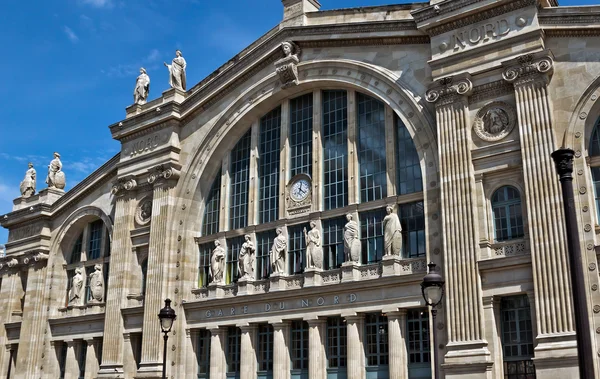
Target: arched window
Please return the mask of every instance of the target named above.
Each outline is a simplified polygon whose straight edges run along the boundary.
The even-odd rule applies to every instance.
[[[591,172],[592,176],[596,208],[597,216],[598,220],[600,220],[600,117],[595,125],[590,142],[589,151]]]
[[[85,225],[73,245],[70,255],[67,260],[68,263],[66,267],[68,280],[65,306],[84,306],[90,303],[105,303],[110,255],[110,241],[107,228],[102,220],[96,220]]]
[[[220,203],[221,171],[219,171],[213,183],[207,198],[206,203],[203,220],[202,227],[202,235],[209,235],[214,234],[219,232]]]
[[[519,238],[524,236],[523,222],[521,200],[519,192],[516,188],[509,186],[504,186],[495,191],[492,197],[492,207],[494,218],[495,241],[499,242]]]

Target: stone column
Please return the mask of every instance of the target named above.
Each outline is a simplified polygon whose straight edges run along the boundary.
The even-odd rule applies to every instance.
[[[290,331],[290,322],[278,322],[272,324],[274,333],[273,355],[273,379],[289,379],[291,367],[290,366],[289,339]]]
[[[553,68],[552,54],[546,51],[531,55],[526,55],[505,63],[504,79],[514,84],[518,119],[526,200],[534,282],[537,323],[536,369],[543,373],[546,365],[550,376],[559,359],[571,360],[576,354],[576,344],[566,244],[566,232],[564,224],[564,214],[561,203],[561,193],[554,169],[551,153],[557,148],[553,131],[552,111],[548,91],[548,86]],[[575,377],[578,369],[567,371],[563,368],[558,376],[565,377]],[[585,273],[574,273],[581,276]]]
[[[323,209],[323,163],[323,154],[321,134],[322,132],[322,92],[319,90],[313,92],[313,149],[312,154],[313,162],[312,167],[313,201],[313,211],[319,211]]]
[[[126,300],[124,290],[127,275],[126,268],[132,249],[132,244],[130,236],[130,230],[133,225],[135,204],[132,193],[121,190],[116,200],[113,232],[111,250],[110,279],[108,283],[106,302],[102,360],[99,374],[99,378],[113,378],[117,375],[123,373],[123,339],[124,323],[121,312]]]
[[[327,375],[326,368],[327,366],[325,348],[326,340],[325,342],[326,332],[326,321],[319,319],[307,320],[309,327],[309,368],[308,377],[311,379],[325,379]]]
[[[241,332],[241,346],[240,369],[240,379],[257,379],[257,361],[255,345],[256,345],[257,327],[256,325],[244,325],[240,326]]]
[[[388,323],[388,336],[389,358],[389,379],[408,379],[408,358],[405,339],[406,333],[406,318],[407,312],[404,308],[403,310],[387,313]]]
[[[227,334],[227,328],[214,328],[210,329],[211,335],[210,368],[210,379],[225,379],[226,377],[227,365],[225,351],[225,346]]]
[[[230,151],[226,151],[222,159],[221,178],[220,203],[219,229],[221,231],[225,231],[229,230],[229,209],[230,199],[229,195],[230,183],[231,182],[230,177],[229,169],[230,163]]]
[[[345,318],[347,326],[347,374],[348,378],[359,379],[364,379],[366,374],[365,359],[365,355],[363,343],[364,327],[364,315],[358,314],[359,315],[343,316]]]
[[[356,115],[356,92],[352,90],[347,90],[347,122],[348,166],[348,204],[356,204],[360,202],[360,175],[359,168],[358,145],[358,131]]]
[[[143,327],[141,362],[137,377],[158,377],[162,376],[163,354],[163,336],[157,314],[164,305],[165,296],[163,291],[165,279],[167,272],[167,250],[170,226],[168,217],[172,187],[170,181],[159,179],[155,181],[149,180],[154,186],[152,212],[150,230],[147,282],[147,289],[145,297]],[[172,351],[168,348],[168,362],[172,361]],[[170,345],[174,342],[171,335]],[[167,365],[168,374],[170,365]]]
[[[249,178],[248,201],[248,225],[256,225],[258,222],[258,211],[257,206],[260,192],[258,186],[259,185],[258,172],[259,141],[260,121],[258,120],[252,124],[251,131],[250,161],[249,168]]]
[[[85,379],[93,379],[97,378],[99,369],[98,359],[97,352],[98,345],[98,341],[90,338],[83,341],[81,349],[86,348],[87,350],[86,354],[85,371]]]
[[[441,79],[426,95],[426,100],[435,104],[439,140],[440,173],[443,226],[444,276],[446,280],[446,290],[445,303],[447,311],[448,338],[449,342],[445,361],[447,367],[445,371],[447,379],[464,375],[464,363],[480,363],[470,366],[471,374],[489,376],[487,366],[491,365],[490,358],[483,335],[481,288],[477,265],[477,258],[479,241],[477,224],[474,171],[471,158],[471,126],[468,120],[468,95],[473,88],[468,73],[457,77]]]
[[[290,113],[289,100],[285,100],[281,106],[281,118],[280,141],[280,162],[279,185],[279,219],[285,218],[286,214],[286,208],[287,206],[285,197],[286,187],[289,179],[288,176],[288,170],[290,159],[289,128],[290,130]]]
[[[386,160],[387,182],[387,193],[389,197],[397,193],[396,184],[396,148],[397,150],[396,141],[396,131],[395,114],[393,109],[386,105],[385,108],[385,123],[386,149]]]
[[[485,325],[485,337],[488,342],[488,346],[494,363],[493,370],[493,378],[503,378],[503,352],[501,342],[501,326],[502,320],[500,316],[500,296],[489,296],[483,297],[483,302]]]
[[[77,346],[73,340],[67,340],[63,341],[67,344],[67,353],[65,363],[65,378],[79,378],[79,366],[78,364],[79,348],[81,348],[81,345]]]

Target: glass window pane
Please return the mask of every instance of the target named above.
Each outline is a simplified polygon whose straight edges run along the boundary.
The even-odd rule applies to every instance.
[[[403,249],[402,256],[406,258],[426,257],[425,234],[425,224],[424,207],[423,202],[413,203],[403,204],[399,205],[399,217],[401,222],[403,239]]]
[[[397,192],[398,196],[422,191],[422,173],[418,154],[411,136],[407,128],[399,117],[395,115],[397,147],[396,148]]]
[[[271,272],[270,259],[270,253],[273,242],[277,236],[275,230],[259,233],[257,235],[256,267],[256,275],[257,279],[264,279],[268,277]]]
[[[347,96],[346,91],[323,91],[323,131],[322,135],[324,170],[324,202],[326,210],[347,206],[348,201],[348,184],[347,161],[348,156],[347,139]]]
[[[240,369],[241,343],[241,330],[236,327],[228,327],[227,344],[227,373],[239,373]]]
[[[231,180],[230,201],[230,229],[237,229],[245,227],[249,224],[247,216],[248,210],[248,195],[249,177],[250,155],[251,131],[249,130],[238,142],[231,152],[231,157],[230,176]]]
[[[207,243],[199,246],[199,257],[198,280],[198,288],[206,287],[209,283],[209,276],[210,260],[212,252],[215,247],[214,243]]]
[[[384,239],[382,221],[386,214],[385,208],[376,210],[360,213],[360,234],[362,246],[362,263],[367,264],[381,261],[384,251]]]
[[[213,183],[206,200],[203,221],[201,234],[204,236],[214,234],[219,232],[220,202],[221,171],[219,171]]]
[[[310,229],[310,225],[306,224],[288,227],[288,236],[289,240],[288,245],[288,258],[289,274],[299,274],[303,272],[306,264],[306,243],[304,233],[305,228],[308,232]]]
[[[208,378],[210,373],[210,359],[211,335],[210,331],[204,329],[197,332],[196,349],[196,355],[198,366],[198,373],[197,371],[198,378]]]
[[[87,259],[91,260],[100,258],[101,254],[101,246],[103,234],[103,230],[104,224],[102,220],[98,220],[90,224],[89,231],[88,254]]]
[[[373,98],[357,92],[357,101],[358,151],[360,175],[360,193],[361,202],[366,202],[381,199],[387,196],[386,150],[385,125],[385,107],[383,103]]]
[[[236,282],[239,277],[238,264],[239,253],[243,244],[245,241],[243,235],[238,237],[232,238],[227,240],[227,248],[226,271],[226,284],[230,284]]]
[[[430,363],[429,325],[429,313],[427,309],[414,309],[407,312],[407,351],[409,359],[409,366],[413,364]]]
[[[281,108],[277,107],[262,118],[260,122],[259,162],[258,166],[260,187],[259,188],[259,223],[265,223],[278,220],[279,179],[280,147]]]
[[[324,268],[327,270],[341,267],[341,266],[345,259],[344,254],[343,227],[347,223],[345,216],[333,219],[325,220],[322,221],[323,231]]]
[[[492,196],[492,207],[495,235],[495,239],[497,242],[524,237],[524,232],[521,205],[520,193],[513,187],[505,186],[498,189]]]
[[[289,137],[290,149],[290,163],[292,177],[298,174],[303,173],[312,177],[312,143],[313,121],[313,94],[311,93],[290,100],[290,133]]]

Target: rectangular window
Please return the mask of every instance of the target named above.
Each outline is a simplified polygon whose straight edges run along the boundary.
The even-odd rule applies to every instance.
[[[387,317],[381,314],[366,314],[365,316],[366,348],[365,346],[367,363],[368,366],[384,366],[389,364],[388,335],[388,322]]]
[[[215,234],[219,232],[220,204],[221,172],[220,170],[219,170],[208,195],[205,202],[204,218],[201,232],[203,236]]]
[[[257,353],[258,365],[258,370],[264,372],[268,372],[273,370],[273,342],[274,344],[273,326],[269,324],[260,324],[258,328],[258,349]]]
[[[209,283],[210,263],[210,259],[212,251],[215,247],[214,243],[207,243],[199,246],[199,256],[198,279],[198,288],[202,288],[206,287]]]
[[[65,378],[66,366],[66,362],[67,356],[68,346],[66,342],[61,342],[59,348],[59,361],[60,379],[64,379]]]
[[[322,224],[323,226],[323,249],[325,262],[324,262],[326,270],[342,267],[341,266],[345,259],[344,253],[343,229],[346,222],[345,217],[335,218],[336,219],[323,220]]]
[[[328,368],[345,368],[347,365],[347,332],[345,320],[341,317],[329,317],[327,320],[327,352]]]
[[[359,157],[360,181],[360,196],[361,202],[365,202],[382,199],[387,196],[387,177],[386,154],[385,117],[385,108],[384,104],[373,98],[357,92],[358,159]]]
[[[360,220],[362,251],[362,262],[366,264],[373,263],[381,261],[384,251],[384,239],[382,221],[386,214],[385,209],[379,209],[360,213]]]
[[[87,342],[82,340],[79,344],[79,354],[78,358],[79,374],[79,379],[83,379],[85,378],[85,374],[87,351]]]
[[[90,224],[90,233],[88,247],[88,251],[87,260],[92,260],[100,258],[101,254],[101,247],[103,232],[103,227],[104,225],[102,220],[98,220]]]
[[[211,335],[210,331],[205,329],[197,331],[196,342],[196,355],[198,366],[197,378],[201,379],[208,379],[210,374],[210,353]]]
[[[139,369],[141,364],[142,344],[142,334],[140,333],[132,333],[130,336],[130,342],[133,354],[137,369]]]
[[[308,352],[309,334],[308,323],[304,321],[293,321],[291,325],[290,346],[290,353],[292,365],[292,370],[308,370]]]
[[[306,174],[312,177],[312,143],[313,121],[313,94],[311,93],[290,100],[290,132],[289,136],[291,165],[291,177],[301,173]]]
[[[231,179],[230,196],[230,229],[233,230],[248,226],[248,197],[251,139],[251,131],[249,130],[238,142],[231,152],[230,181]]]
[[[409,359],[409,367],[414,364],[419,365],[426,364],[428,365],[430,361],[430,347],[429,324],[429,313],[427,309],[407,310],[407,351]]]
[[[403,239],[403,249],[402,256],[406,258],[426,257],[425,226],[425,219],[423,202],[416,202],[418,203],[403,204],[399,205],[399,217],[401,222]]]
[[[258,233],[257,236],[256,267],[256,275],[257,279],[264,279],[269,277],[271,271],[270,262],[270,253],[273,242],[276,237],[276,232],[272,230],[267,232]]]
[[[411,136],[407,128],[399,117],[395,114],[396,128],[396,137],[397,141],[396,152],[397,190],[397,194],[402,195],[423,191],[422,182],[422,173],[418,154]]]
[[[78,263],[81,261],[82,244],[83,234],[80,234],[80,235],[76,241],[72,251],[69,263],[71,264]]]
[[[241,343],[241,330],[236,327],[229,327],[227,337],[227,349],[226,347],[227,355],[227,372],[228,374],[232,373],[239,374],[240,370]]]
[[[260,119],[259,163],[258,167],[260,188],[259,189],[259,222],[262,223],[272,222],[278,220],[279,186],[279,168],[281,147],[280,142],[281,116],[281,108],[278,107]]]
[[[323,131],[322,138],[323,148],[324,204],[325,210],[329,210],[346,206],[348,203],[348,175],[347,118],[347,95],[346,91],[323,91],[323,106],[322,110],[323,114]]]
[[[502,342],[504,366],[504,378],[509,379],[535,378],[535,367],[532,359],[534,355],[533,346],[533,338],[530,305],[526,295],[502,298],[501,302],[502,336]]]
[[[227,240],[227,248],[226,271],[226,275],[225,279],[227,284],[233,283],[237,281],[239,274],[238,267],[238,263],[239,253],[243,244],[245,241],[243,236],[232,238]]]
[[[306,254],[306,243],[303,229],[310,230],[310,226],[305,224],[288,227],[289,243],[288,242],[289,265],[289,272],[292,274],[301,274],[305,268],[306,260],[305,256]]]

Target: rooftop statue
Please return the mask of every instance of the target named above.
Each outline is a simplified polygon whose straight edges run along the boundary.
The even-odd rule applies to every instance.
[[[140,74],[136,80],[136,85],[134,91],[134,104],[142,105],[146,103],[149,95],[150,83],[150,79],[144,67],[140,68]]]
[[[176,57],[172,60],[172,64],[168,65],[165,61],[164,64],[169,70],[169,83],[172,88],[178,89],[182,91],[186,91],[186,68],[187,64],[180,50],[176,50]]]
[[[20,187],[21,196],[24,198],[28,198],[34,195],[36,190],[36,171],[32,163],[29,163],[27,172],[26,172],[24,180],[21,182]]]
[[[54,154],[54,159],[50,163],[48,167],[48,175],[46,180],[46,184],[48,184],[48,188],[64,189],[66,185],[66,178],[64,173],[62,170],[62,164],[60,160],[60,154],[56,152]]]

